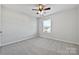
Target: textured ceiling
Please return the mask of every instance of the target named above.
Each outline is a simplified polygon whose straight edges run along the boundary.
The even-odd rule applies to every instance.
[[[37,4],[11,4],[7,5],[2,5],[10,9],[23,13],[27,14],[33,17],[40,17],[40,15],[37,15],[35,10],[34,12],[32,9],[36,8]],[[48,15],[62,11],[69,9],[74,8],[78,6],[77,4],[46,4],[45,8],[46,7],[51,7],[51,10],[45,11],[47,13],[42,14],[45,16]]]

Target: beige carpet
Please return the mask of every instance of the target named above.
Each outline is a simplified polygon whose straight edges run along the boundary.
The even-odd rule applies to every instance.
[[[72,54],[76,55],[74,54],[79,54],[79,46],[77,45],[72,44],[59,41],[51,39],[41,38],[32,38],[34,39],[30,39],[23,41],[13,44],[2,47],[0,47],[0,54],[3,55],[71,55],[69,54],[73,55]]]

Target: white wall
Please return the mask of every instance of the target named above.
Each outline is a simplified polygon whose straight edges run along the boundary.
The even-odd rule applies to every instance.
[[[0,6],[0,32],[1,30],[1,4]],[[1,32],[0,34],[0,47],[1,45]]]
[[[22,14],[22,11],[21,13],[16,11],[14,11],[9,8],[10,9],[3,7],[3,20],[2,18],[3,22],[3,31],[2,44],[3,45],[7,44],[18,41],[25,39],[27,39],[29,35],[29,37],[30,37],[35,35],[36,33],[37,28],[35,27],[37,27],[36,23],[37,25],[36,20],[36,19],[31,17],[26,14]]]
[[[58,40],[67,42],[72,43],[79,44],[78,34],[76,33],[78,32],[77,29],[78,31],[77,26],[78,24],[77,23],[78,17],[77,12],[78,14],[77,9],[78,8],[73,8],[75,9],[71,9],[60,12],[56,13],[52,15],[48,15],[51,17],[52,17],[52,33],[43,33],[41,29],[42,29],[42,27],[41,22],[43,21],[40,21],[40,27],[39,25],[40,29],[39,30],[40,36],[44,37]],[[39,20],[43,20],[44,18],[48,18],[49,17],[44,17]]]
[[[78,41],[79,39],[79,6],[78,8]]]

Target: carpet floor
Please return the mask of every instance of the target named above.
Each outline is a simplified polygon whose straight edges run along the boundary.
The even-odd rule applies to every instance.
[[[26,40],[16,43],[4,46],[5,47],[0,47],[0,55],[78,55],[79,53],[79,46],[74,44],[62,42],[57,40],[49,39],[40,37],[38,38],[34,38]]]

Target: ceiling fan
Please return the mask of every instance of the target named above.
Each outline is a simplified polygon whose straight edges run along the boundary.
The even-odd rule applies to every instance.
[[[38,4],[37,7],[37,9],[31,9],[38,12],[35,14],[39,14],[42,13],[47,10],[48,10],[52,9],[50,7],[46,8],[45,9],[45,5],[41,4]]]

